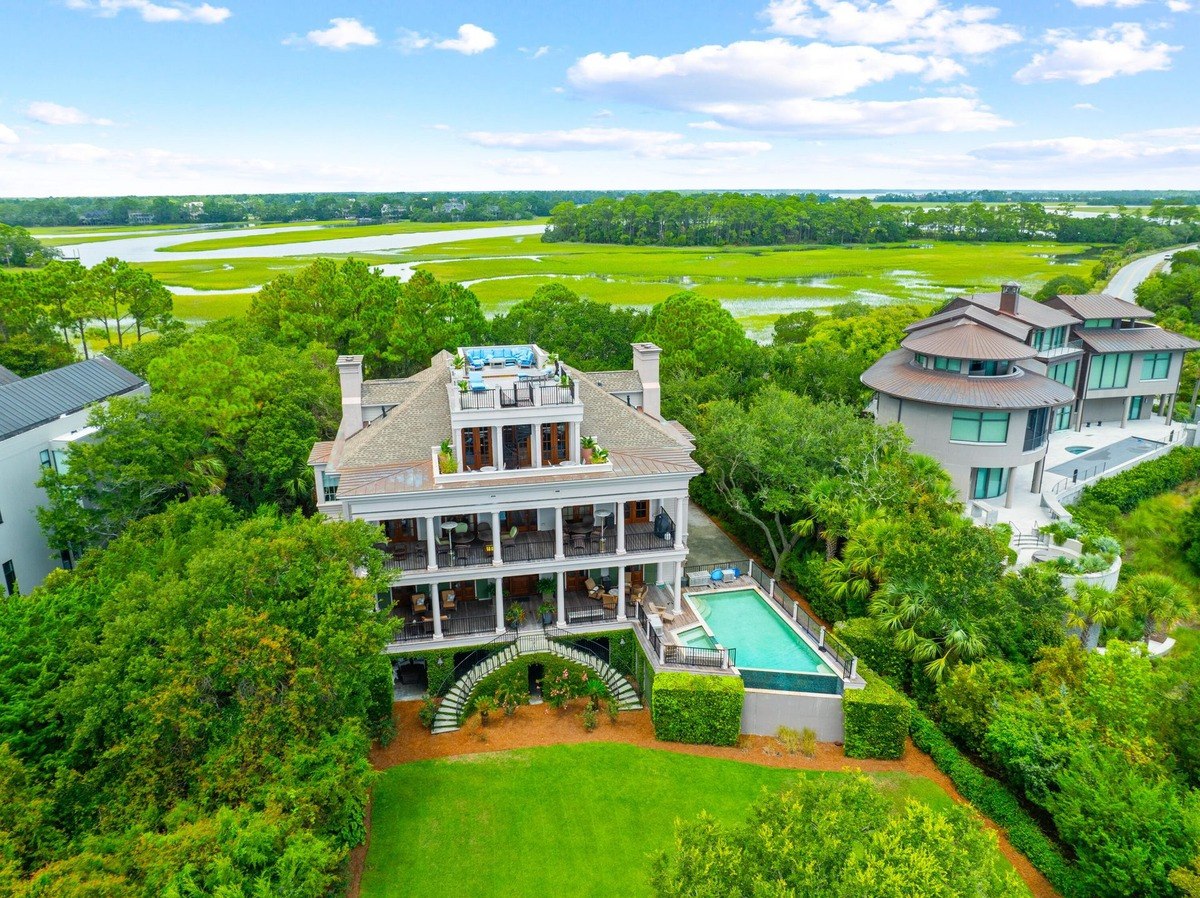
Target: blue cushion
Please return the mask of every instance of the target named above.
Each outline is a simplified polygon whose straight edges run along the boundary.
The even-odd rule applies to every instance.
[[[724,572],[720,569],[714,569],[711,573],[711,579],[714,581],[719,582],[723,581],[724,577]]]

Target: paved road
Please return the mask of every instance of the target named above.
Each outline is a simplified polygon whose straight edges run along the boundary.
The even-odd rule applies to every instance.
[[[1135,288],[1154,273],[1156,267],[1161,263],[1165,263],[1163,270],[1170,271],[1170,262],[1165,260],[1175,252],[1185,249],[1196,249],[1196,244],[1178,249],[1161,252],[1132,261],[1122,268],[1113,276],[1104,292],[1108,294],[1130,302],[1136,302]]]

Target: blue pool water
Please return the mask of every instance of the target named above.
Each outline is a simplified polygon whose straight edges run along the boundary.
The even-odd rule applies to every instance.
[[[695,627],[680,632],[676,634],[681,643],[689,647],[706,648],[710,649],[715,648],[716,644],[714,640],[706,633],[702,627]]]
[[[717,642],[736,651],[737,668],[804,673],[833,674],[831,669],[808,644],[768,603],[755,589],[704,595],[708,608],[704,617]]]

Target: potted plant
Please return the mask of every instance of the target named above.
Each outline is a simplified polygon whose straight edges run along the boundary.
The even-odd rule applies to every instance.
[[[582,438],[581,443],[582,456],[584,464],[590,464],[597,446],[596,441],[593,437],[588,436]]]
[[[476,701],[475,708],[479,712],[482,726],[486,726],[489,718],[490,713],[494,707],[493,700],[485,696],[480,698]]]
[[[452,474],[457,472],[457,464],[454,458],[450,445],[450,441],[447,439],[440,444],[438,454],[438,462],[439,472],[443,474]]]
[[[469,385],[467,380],[461,378],[457,383],[460,393],[467,393]]]
[[[514,603],[505,611],[504,618],[512,629],[518,630],[526,617],[525,609],[518,603]]]
[[[537,611],[543,626],[551,626],[554,622],[555,605],[548,600],[544,599],[538,607]]]
[[[550,600],[551,595],[555,592],[557,584],[555,578],[543,577],[538,580],[537,589],[543,600],[537,610],[543,625],[552,624],[555,607]]]
[[[596,447],[593,452],[591,460],[591,464],[603,464],[607,462],[609,457],[608,450],[600,447]]]
[[[460,370],[464,368],[466,363],[464,358],[460,352],[454,356],[453,363],[454,368]]]

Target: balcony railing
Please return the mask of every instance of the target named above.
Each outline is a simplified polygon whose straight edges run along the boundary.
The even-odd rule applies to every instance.
[[[1049,349],[1041,349],[1037,350],[1037,355],[1043,358],[1053,358],[1078,352],[1082,350],[1082,339],[1077,339],[1068,342],[1061,346]]]
[[[452,408],[464,411],[573,405],[577,403],[578,394],[575,380],[568,377],[565,386],[559,376],[541,378],[529,378],[501,386],[495,386],[480,390],[468,389],[464,391],[455,386],[450,387],[457,402],[456,407],[452,402]]]

